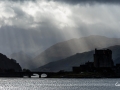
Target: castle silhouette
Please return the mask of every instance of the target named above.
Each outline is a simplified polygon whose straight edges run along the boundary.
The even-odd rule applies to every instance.
[[[39,79],[43,73],[47,75],[47,78],[105,78],[103,77],[107,78],[105,77],[110,78],[120,78],[120,64],[118,64],[114,65],[112,57],[112,51],[109,49],[103,50],[99,50],[95,49],[95,54],[93,54],[94,62],[89,62],[89,61],[84,64],[83,64],[78,67],[72,67],[72,71],[63,71],[65,70],[61,71],[61,70],[58,72],[33,72],[26,70],[28,71],[16,72],[2,72],[0,73],[0,77],[21,77],[28,76],[29,78],[35,74],[38,74],[39,75]]]
[[[84,73],[89,74],[88,75],[88,76],[86,75],[81,76],[83,77],[106,77],[110,78],[108,77],[114,78],[112,77],[116,78],[118,77],[119,79],[120,75],[120,64],[116,64],[115,66],[112,58],[112,51],[109,49],[103,50],[99,50],[95,49],[95,54],[93,54],[94,62],[89,62],[89,61],[84,64],[83,64],[78,67],[74,67],[72,68],[72,72],[77,74],[82,75],[78,73]],[[92,73],[90,74],[87,73]]]

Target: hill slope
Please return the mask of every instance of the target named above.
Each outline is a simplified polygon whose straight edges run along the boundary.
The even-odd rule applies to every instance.
[[[50,72],[48,71],[53,71],[56,72],[54,71],[64,70],[68,71],[72,70],[72,67],[75,66],[80,66],[78,65],[83,64],[88,61],[92,61],[93,63],[93,58],[94,50],[92,51],[82,53],[78,53],[74,55],[64,59],[52,62],[49,63],[36,69],[36,71],[45,71]],[[112,50],[113,54],[112,57],[113,55],[113,59],[115,64],[120,62],[120,46],[113,46],[108,48],[111,50]]]
[[[98,35],[94,36],[85,37],[77,39],[73,39],[66,41],[58,43],[52,46],[43,52],[35,58],[34,59],[33,61],[36,63],[36,67],[38,67],[46,64],[50,62],[62,59],[68,57],[77,53],[81,53],[93,50],[96,48],[100,49],[102,48],[106,48],[110,46],[119,45],[120,45],[120,38],[109,38],[102,36],[96,36]]]
[[[17,72],[20,71],[22,71],[21,67],[15,60],[7,58],[6,56],[0,53],[0,72],[7,70],[11,70],[11,69]]]

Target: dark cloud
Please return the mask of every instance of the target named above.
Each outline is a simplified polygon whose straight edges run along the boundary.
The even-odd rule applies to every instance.
[[[115,3],[119,3],[120,1],[116,0],[4,0],[9,2],[0,1],[0,6],[2,7],[0,10],[0,41],[1,43],[0,48],[0,52],[7,55],[18,52],[22,51],[27,54],[31,56],[31,52],[33,56],[35,52],[35,55],[40,54],[40,53],[56,43],[70,39],[75,38],[92,35],[99,35],[113,37],[120,37],[119,35],[120,31],[119,29],[120,23],[120,14],[119,10],[120,6],[115,4],[116,5],[109,5]],[[94,6],[88,6],[84,4],[87,4],[92,5]],[[95,3],[101,3],[106,5],[97,4]],[[84,5],[76,5],[78,4],[82,4]],[[25,3],[23,2],[26,1]],[[110,4],[105,4],[108,3]]]
[[[20,2],[27,1],[38,1],[36,0],[4,0],[7,1],[15,1],[13,2],[20,1]]]
[[[91,4],[100,3],[107,4],[105,3],[112,4],[116,4],[120,3],[120,0],[50,0],[48,1],[53,1],[66,3],[73,4],[84,4],[88,3]]]
[[[89,3],[90,4],[99,3],[103,3],[107,4],[105,3],[112,4],[116,4],[120,3],[120,0],[5,0],[7,1],[20,2],[30,1],[34,2],[39,1],[51,1],[60,2],[72,4],[80,4],[80,3],[84,4]]]

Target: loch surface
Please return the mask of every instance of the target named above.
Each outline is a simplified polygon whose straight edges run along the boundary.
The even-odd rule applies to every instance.
[[[0,90],[120,90],[120,79],[106,79],[108,78],[104,79],[75,79],[59,78],[61,79],[53,78],[0,78]]]

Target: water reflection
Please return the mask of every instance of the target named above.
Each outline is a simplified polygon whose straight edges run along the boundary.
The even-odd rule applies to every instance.
[[[5,90],[102,90],[100,89],[107,90],[119,90],[120,88],[120,87],[116,87],[115,84],[118,81],[120,81],[120,79],[58,79],[42,78],[29,78],[31,79],[27,78],[0,78],[0,89]]]

